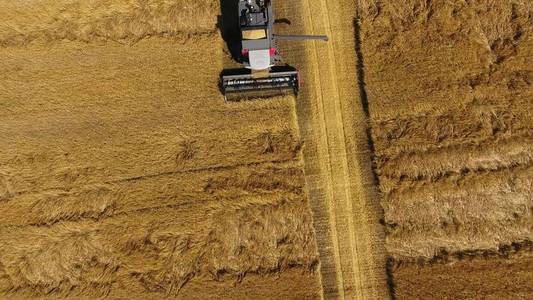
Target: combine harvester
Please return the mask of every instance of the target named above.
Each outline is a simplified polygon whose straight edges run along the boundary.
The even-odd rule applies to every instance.
[[[221,80],[221,89],[227,101],[233,101],[268,97],[290,93],[298,94],[299,88],[299,74],[295,68],[288,66],[280,66],[281,58],[278,54],[276,40],[290,40],[294,41],[309,40],[328,40],[328,36],[318,35],[277,35],[273,33],[275,19],[273,13],[271,0],[238,0],[239,27],[241,35],[241,44],[239,61],[245,68],[234,70],[224,70]]]

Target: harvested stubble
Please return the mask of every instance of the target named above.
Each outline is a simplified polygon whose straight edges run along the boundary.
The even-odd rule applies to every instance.
[[[456,254],[465,252],[482,253],[496,251],[507,245],[531,241],[533,237],[533,170],[531,166],[533,155],[533,98],[531,58],[533,54],[532,19],[533,6],[531,1],[361,1],[360,11],[365,78],[375,151],[375,168],[379,178],[387,232],[386,246],[397,267],[392,269],[398,297],[407,299],[428,297],[457,298],[469,297],[482,290],[481,275],[468,278],[469,271],[479,275],[486,270],[494,278],[506,276],[516,270],[513,288],[508,287],[509,281],[486,282],[486,287],[497,295],[516,298],[527,296],[531,292],[525,285],[532,271],[528,249],[521,249],[523,253],[508,261],[502,256],[458,262],[454,265],[440,265],[447,262],[433,260],[435,256]],[[454,285],[448,273],[463,278]],[[422,266],[409,262],[431,262]]]

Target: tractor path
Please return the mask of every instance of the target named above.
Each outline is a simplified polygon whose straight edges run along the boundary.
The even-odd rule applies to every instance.
[[[355,299],[385,299],[389,297],[385,269],[384,235],[379,224],[381,213],[371,167],[371,155],[367,134],[367,117],[360,98],[357,80],[357,59],[354,29],[355,5],[349,1],[329,1],[325,0],[309,1],[303,0],[289,4],[281,4],[280,10],[288,16],[295,15],[287,32],[299,30],[308,34],[328,34],[330,42],[308,42],[304,44],[286,45],[289,59],[302,66],[303,86],[297,105],[297,114],[301,133],[305,143],[304,157],[307,186],[313,217],[321,263],[321,278],[324,298]],[[302,19],[297,21],[296,11]],[[300,55],[303,48],[306,55]]]

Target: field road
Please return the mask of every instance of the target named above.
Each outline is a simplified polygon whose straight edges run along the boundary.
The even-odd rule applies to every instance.
[[[278,26],[278,30],[287,33],[304,32],[308,34],[328,34],[330,42],[309,42],[305,44],[281,44],[288,63],[296,63],[303,74],[303,89],[297,101],[297,112],[301,133],[305,143],[304,156],[307,187],[313,214],[321,265],[321,278],[324,298],[357,299],[388,299],[388,290],[386,282],[384,236],[379,223],[381,212],[372,172],[367,132],[367,118],[360,99],[357,81],[357,61],[354,29],[355,7],[350,1],[299,1],[277,5],[278,18],[290,19],[290,25]]]

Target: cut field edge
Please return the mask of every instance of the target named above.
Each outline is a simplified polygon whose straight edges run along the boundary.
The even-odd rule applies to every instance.
[[[17,228],[36,227],[51,228],[65,226],[87,222],[102,222],[110,220],[116,220],[121,217],[131,217],[135,215],[141,215],[150,212],[181,209],[193,207],[196,204],[189,202],[139,207],[134,209],[116,209],[117,202],[112,202],[101,210],[95,210],[90,208],[84,211],[70,211],[66,210],[57,216],[41,216],[34,222],[21,222],[18,224],[9,223],[5,224],[0,223],[0,228]],[[303,197],[298,192],[282,191],[272,191],[262,192],[258,191],[250,195],[244,195],[229,197],[222,200],[215,196],[201,202],[199,201],[197,205],[204,205],[213,204],[212,209],[216,209],[219,204],[226,202],[228,206],[240,201],[242,204],[232,207],[232,209],[239,209],[254,205],[261,206],[270,205],[274,206],[282,204],[285,202],[297,201]],[[155,198],[162,201],[168,198],[174,198],[172,197]]]
[[[443,249],[437,254],[431,258],[417,257],[388,257],[388,262],[393,270],[399,268],[416,265],[421,267],[434,265],[435,264],[446,264],[461,261],[481,259],[506,259],[514,257],[518,257],[524,255],[533,255],[533,241],[528,239],[505,244],[500,244],[496,249],[481,249],[467,250],[455,252],[449,252]]]
[[[197,174],[203,172],[219,172],[233,170],[243,167],[263,167],[267,168],[270,166],[280,168],[300,167],[300,161],[296,158],[292,158],[284,159],[268,160],[225,165],[211,166],[204,167],[162,172],[133,176],[98,182],[89,182],[75,186],[78,189],[94,186],[95,184],[110,185],[128,182],[140,181],[150,179],[161,177],[178,175],[193,174]],[[27,190],[13,191],[12,196],[20,196],[50,191],[68,192],[72,190],[72,187],[48,187],[38,190]]]
[[[71,38],[66,37],[49,40],[45,40],[38,38],[23,40],[0,40],[0,49],[13,49],[48,46],[70,43],[76,43],[90,45],[96,45],[110,43],[114,43],[121,46],[129,47],[133,47],[137,44],[145,40],[162,39],[182,44],[188,44],[201,39],[212,39],[219,36],[219,30],[216,28],[212,30],[197,32],[176,32],[172,34],[161,33],[155,34],[146,34],[135,37],[115,38],[104,36],[95,35],[91,39]]]
[[[412,193],[427,188],[446,185],[451,186],[460,183],[471,182],[475,183],[477,178],[483,180],[489,176],[493,176],[507,172],[525,172],[533,170],[533,158],[523,162],[514,162],[507,165],[500,165],[493,167],[489,167],[463,168],[459,170],[447,170],[434,175],[423,175],[411,176],[408,174],[402,174],[391,176],[386,174],[382,176],[381,181],[386,181],[392,187],[388,187],[386,191],[382,191],[382,197],[397,197],[405,193]]]
[[[452,151],[462,147],[478,147],[487,146],[491,144],[508,141],[514,139],[529,139],[533,137],[533,128],[526,126],[521,127],[507,128],[501,131],[496,130],[492,133],[486,134],[480,130],[476,132],[477,136],[470,137],[452,136],[431,137],[425,136],[415,136],[389,137],[383,138],[382,136],[378,137],[374,134],[374,143],[379,147],[376,150],[376,156],[381,157],[386,157],[390,159],[396,159],[402,156],[420,154],[432,153],[447,150]],[[419,141],[416,145],[411,142],[415,139]],[[485,131],[494,129],[484,128]],[[387,135],[393,132],[391,130]],[[390,141],[395,140],[395,142]]]
[[[423,155],[429,155],[447,152],[459,151],[464,152],[464,148],[475,150],[480,148],[494,146],[498,144],[509,143],[513,142],[514,140],[527,142],[533,139],[533,131],[528,128],[523,128],[519,130],[513,130],[513,134],[500,134],[489,136],[485,138],[473,139],[469,141],[457,142],[450,142],[441,144],[425,145],[423,147],[410,145],[406,143],[393,146],[386,146],[387,149],[374,151],[377,158],[385,158],[389,161],[394,161],[406,156]],[[379,146],[385,148],[382,144]]]

